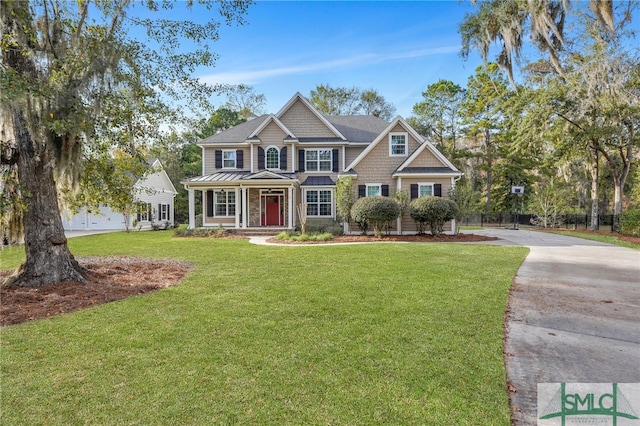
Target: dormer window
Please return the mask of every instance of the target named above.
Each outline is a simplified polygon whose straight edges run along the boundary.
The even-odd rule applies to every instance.
[[[275,147],[269,147],[266,151],[266,168],[269,169],[279,169],[280,167],[280,154],[279,150]]]
[[[390,133],[389,138],[389,148],[391,156],[406,156],[408,150],[407,146],[408,134],[406,133]]]

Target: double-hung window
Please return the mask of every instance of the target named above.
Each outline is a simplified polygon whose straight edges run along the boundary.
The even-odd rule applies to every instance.
[[[140,221],[150,221],[151,219],[151,215],[152,207],[150,203],[146,203],[142,202],[138,204],[138,211],[137,220]]]
[[[160,208],[158,220],[169,220],[169,207],[171,207],[167,204],[160,204],[159,207]]]
[[[306,191],[307,216],[332,217],[332,190],[326,189],[311,189]]]
[[[279,150],[275,147],[269,147],[266,152],[266,168],[269,169],[279,169],[280,163],[280,155]]]
[[[432,183],[421,183],[419,184],[418,185],[418,195],[419,197],[426,196],[433,196],[434,194],[434,184]]]
[[[391,156],[406,156],[408,149],[407,145],[408,133],[390,133],[389,138],[389,150]]]
[[[306,171],[314,172],[321,171],[332,172],[332,149],[323,149],[311,150],[307,149],[305,152],[305,167]]]
[[[223,168],[236,168],[236,150],[223,150],[222,152]]]
[[[216,191],[214,194],[214,208],[215,216],[234,216],[236,204],[234,191]]]
[[[367,184],[366,187],[366,196],[369,197],[374,196],[378,196],[382,195],[381,186],[380,184]]]

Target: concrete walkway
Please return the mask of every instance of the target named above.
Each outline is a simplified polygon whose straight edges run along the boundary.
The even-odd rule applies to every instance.
[[[557,234],[519,230],[485,229],[474,233],[498,237],[502,239],[497,243],[527,246],[531,251],[517,273],[510,297],[505,340],[505,362],[508,382],[515,391],[510,394],[515,425],[537,425],[537,383],[640,383],[640,251],[610,245]]]

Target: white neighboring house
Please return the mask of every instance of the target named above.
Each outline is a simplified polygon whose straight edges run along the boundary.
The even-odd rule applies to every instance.
[[[149,172],[138,179],[134,185],[135,197],[138,202],[146,204],[146,211],[130,216],[129,229],[151,229],[153,224],[160,224],[164,226],[174,226],[174,200],[177,192],[159,160],[154,158],[146,160],[149,164]],[[98,213],[84,208],[78,213],[70,217],[63,213],[62,217],[64,229],[68,231],[91,230],[125,230],[125,218],[122,212],[116,211],[107,206],[101,206]],[[134,220],[136,225],[134,228]]]

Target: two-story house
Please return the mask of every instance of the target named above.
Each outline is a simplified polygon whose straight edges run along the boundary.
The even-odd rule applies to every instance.
[[[424,195],[446,196],[462,173],[429,142],[422,137],[400,116],[389,122],[374,116],[324,116],[302,94],[296,93],[277,114],[264,115],[202,140],[202,175],[183,182],[189,194],[189,228],[195,227],[195,215],[202,213],[204,226],[219,226],[242,229],[269,227],[293,230],[298,222],[297,205],[306,205],[307,219],[336,219],[336,180],[342,176],[352,176],[355,197],[382,195],[391,196],[398,190],[406,190],[411,199]],[[408,234],[417,232],[414,221],[407,214],[392,225],[391,232]],[[195,212],[195,194],[202,197],[202,212]]]

